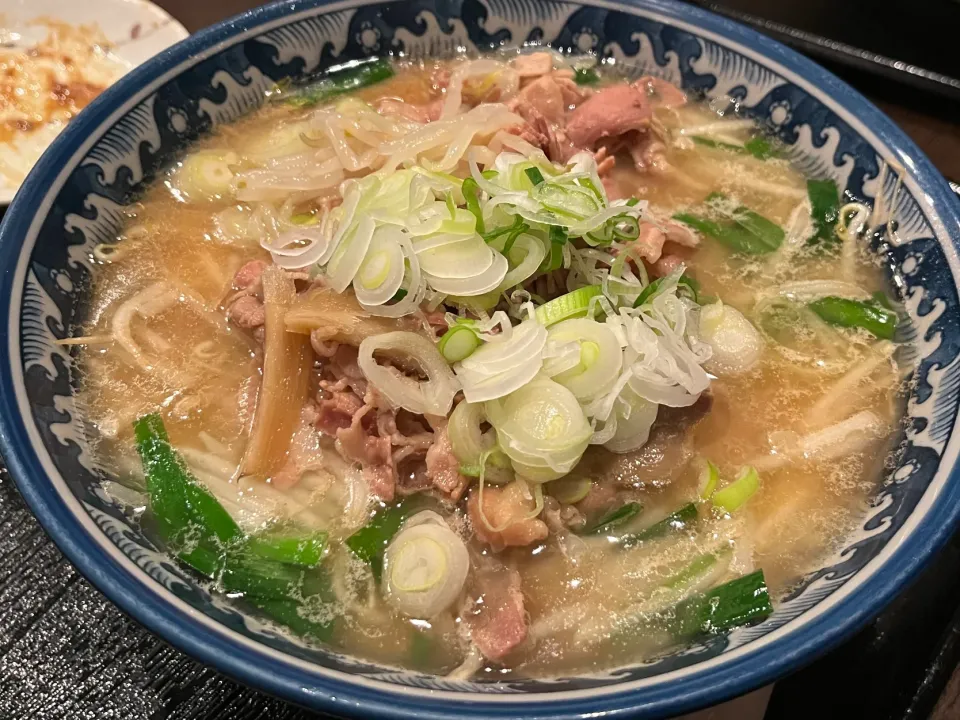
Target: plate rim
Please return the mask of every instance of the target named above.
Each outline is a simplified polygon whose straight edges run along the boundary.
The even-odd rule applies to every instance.
[[[139,7],[145,16],[149,15],[163,21],[165,28],[169,27],[178,37],[178,42],[190,37],[190,33],[179,20],[164,9],[150,0],[97,0],[98,3],[114,3]],[[0,209],[11,204],[16,194],[23,185],[23,183],[15,186],[0,184]],[[130,68],[117,82],[125,78],[137,68],[152,61],[153,56],[143,62]],[[52,142],[44,150],[44,152],[52,146]],[[55,141],[65,130],[54,138]],[[106,88],[112,88],[116,82]]]
[[[147,587],[143,577],[118,562],[90,535],[44,473],[12,396],[12,379],[2,373],[0,385],[0,447],[15,482],[42,525],[64,553],[97,588],[122,609],[168,642],[244,683],[304,705],[349,715],[368,714],[389,718],[503,717],[568,718],[601,711],[611,717],[642,717],[681,712],[747,692],[829,650],[859,628],[917,573],[925,561],[946,541],[960,517],[960,470],[941,464],[937,477],[945,475],[920,528],[907,537],[892,539],[887,545],[896,545],[877,572],[826,613],[793,631],[789,653],[775,644],[722,664],[708,679],[696,671],[665,684],[609,692],[572,701],[547,694],[530,695],[522,702],[471,695],[455,700],[390,692],[390,685],[374,690],[338,678],[320,677],[237,644],[230,630],[213,631],[200,620],[202,613],[181,610]],[[657,13],[716,35],[779,64],[818,87],[821,94],[860,118],[882,146],[910,161],[913,176],[921,175],[938,217],[948,226],[954,254],[960,234],[960,207],[940,174],[910,139],[864,97],[825,70],[785,46],[731,20],[672,0],[624,0],[614,3],[586,0],[587,5],[604,5]],[[269,22],[336,4],[335,0],[285,0],[237,15],[174,45],[132,71],[105,92],[58,137],[23,185],[46,200],[57,155],[74,156],[92,131],[98,127],[141,86],[157,80],[195,54],[203,54]],[[15,200],[0,231],[0,268],[19,264],[20,242],[34,224],[35,207]],[[10,316],[10,294],[0,293],[0,315]],[[0,368],[11,362],[9,344],[0,345]],[[954,457],[960,439],[955,432],[943,456]],[[0,280],[0,288],[10,283],[8,271]]]

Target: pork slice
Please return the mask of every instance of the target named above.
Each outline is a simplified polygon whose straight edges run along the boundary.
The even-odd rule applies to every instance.
[[[499,565],[474,572],[471,585],[475,600],[464,616],[472,641],[485,659],[498,662],[524,642],[527,636],[528,624],[521,587],[521,579],[518,571]]]
[[[663,231],[654,224],[645,222],[640,225],[638,237],[634,240],[628,242],[627,245],[641,257],[651,263],[655,263],[661,258],[666,237]]]
[[[481,514],[480,493],[478,488],[471,490],[468,502],[468,512],[474,532],[478,540],[489,545],[496,552],[508,547],[521,547],[546,539],[549,533],[547,525],[541,519],[528,517],[532,508],[532,501],[526,497],[519,483],[514,482],[502,487],[485,487],[483,493],[483,505]]]
[[[551,54],[544,52],[537,52],[535,53],[520,55],[511,61],[511,65],[521,79],[536,78],[546,75],[552,71],[553,67],[553,58]]]
[[[567,135],[574,145],[583,148],[591,147],[602,137],[615,137],[631,131],[643,130],[648,127],[652,114],[651,105],[646,95],[633,85],[615,85],[603,89],[588,98],[571,113],[565,129]]]
[[[530,118],[525,112],[529,113],[531,109],[536,111],[549,122],[559,124],[563,123],[566,107],[561,88],[554,78],[550,76],[541,77],[525,86],[520,92],[518,96],[511,104],[515,106],[518,113],[529,122]]]
[[[251,330],[263,326],[265,322],[265,308],[263,303],[256,295],[241,295],[228,306],[227,313],[229,318],[233,323],[242,328]]]
[[[530,143],[540,148],[547,156],[551,160],[558,163],[565,163],[580,150],[570,140],[562,127],[547,120],[541,112],[532,106],[515,106],[511,108],[526,120],[525,124],[509,131]]]
[[[338,430],[350,428],[355,415],[363,409],[363,401],[353,391],[336,391],[328,398],[323,399],[319,402],[317,415],[314,424],[321,432],[332,437],[337,437]]]
[[[341,428],[336,431],[336,446],[338,451],[347,460],[360,463],[364,476],[373,495],[386,502],[392,501],[395,495],[397,478],[392,456],[392,446],[389,438],[382,438],[369,432],[363,424],[363,419],[374,406],[366,405],[354,415],[349,428]]]
[[[469,485],[470,479],[462,475],[459,470],[460,464],[453,452],[447,429],[447,422],[434,424],[434,440],[426,453],[426,475],[437,489],[447,497],[454,502],[458,502]]]
[[[243,290],[259,287],[261,277],[268,263],[262,260],[254,260],[246,263],[238,270],[234,277],[233,286],[238,289]]]
[[[632,84],[642,91],[651,101],[657,107],[675,108],[686,104],[687,98],[684,92],[673,84],[661,79],[650,76],[644,76]]]

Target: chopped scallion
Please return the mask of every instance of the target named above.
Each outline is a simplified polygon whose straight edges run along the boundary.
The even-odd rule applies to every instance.
[[[583,287],[542,304],[536,310],[536,317],[541,324],[548,326],[564,320],[587,316],[591,299],[602,294],[602,287],[598,285],[592,285]]]
[[[598,534],[610,531],[624,524],[641,512],[642,508],[641,504],[637,502],[629,502],[600,518],[597,522],[583,530],[583,534]]]
[[[395,505],[384,507],[377,511],[375,516],[369,523],[346,539],[345,543],[357,558],[371,566],[375,576],[379,579],[382,570],[383,556],[387,546],[399,529],[406,514],[406,508],[402,502]]]
[[[858,301],[840,297],[828,296],[809,303],[808,307],[827,323],[842,327],[864,329],[881,339],[893,340],[898,322],[897,314],[878,303]]]
[[[393,76],[394,71],[389,60],[383,59],[376,59],[325,74],[318,81],[287,95],[281,95],[287,103],[299,107],[310,107],[338,96],[385,80]]]
[[[473,329],[465,325],[454,325],[439,340],[437,348],[446,361],[451,364],[458,362],[470,356],[481,345],[481,340]]]
[[[483,235],[485,231],[484,221],[482,212],[479,201],[480,189],[476,181],[472,178],[467,178],[462,182],[461,191],[465,199],[467,210],[473,214],[476,219],[476,232]]]
[[[544,178],[540,170],[536,167],[529,167],[523,171],[530,180],[534,186],[540,185],[544,182]]]
[[[678,639],[694,637],[698,635],[720,633],[743,625],[762,620],[773,612],[772,606],[762,570],[726,583],[682,603],[675,608],[669,625],[672,633]]]
[[[690,226],[704,234],[714,238],[734,251],[746,254],[764,254],[772,252],[779,248],[785,237],[783,229],[774,223],[746,207],[740,205],[731,211],[724,207],[725,198],[717,192],[707,197],[707,207],[715,215],[720,215],[722,219],[713,219],[689,213],[677,213],[673,218]]]
[[[595,70],[588,68],[578,68],[574,70],[574,81],[579,85],[594,85],[600,82],[600,76]]]
[[[815,243],[819,241],[836,241],[835,227],[839,217],[839,193],[836,183],[832,180],[807,180],[807,191],[811,206],[811,215],[816,232],[809,242]]]
[[[742,469],[736,479],[725,487],[713,493],[712,500],[714,507],[729,513],[735,511],[741,507],[760,489],[760,479],[756,469],[749,466]]]
[[[681,530],[698,518],[697,506],[693,503],[688,503],[661,520],[642,531],[621,537],[620,542],[625,548],[642,542],[661,537],[675,530]]]

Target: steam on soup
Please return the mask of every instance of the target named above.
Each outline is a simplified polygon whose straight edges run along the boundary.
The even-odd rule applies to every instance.
[[[276,89],[260,110],[202,140],[142,196],[115,244],[97,247],[92,312],[82,338],[83,398],[115,496],[149,508],[140,521],[194,572],[293,633],[364,658],[437,673],[541,676],[616,667],[767,616],[779,598],[856,526],[875,487],[898,420],[897,305],[888,297],[870,239],[879,223],[863,205],[844,201],[833,182],[803,178],[753,122],[737,116],[732,102],[703,103],[649,76],[631,82],[548,53],[534,54],[422,64],[373,61],[302,88]]]

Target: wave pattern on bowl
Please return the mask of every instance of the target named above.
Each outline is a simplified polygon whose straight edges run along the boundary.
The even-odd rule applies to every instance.
[[[777,72],[734,43],[663,21],[654,13],[529,0],[417,0],[413,2],[374,4],[322,14],[320,8],[282,19],[259,35],[240,36],[234,43],[183,63],[196,68],[130,99],[118,120],[108,121],[93,134],[94,144],[69,162],[45,222],[25,246],[31,250],[19,318],[26,401],[64,489],[79,498],[104,535],[165,590],[230,629],[305,661],[376,680],[419,688],[493,693],[542,692],[596,688],[679,670],[769,636],[811,611],[849,584],[858,585],[872,572],[868,567],[912,515],[927,491],[936,492],[954,458],[943,458],[960,407],[960,308],[950,264],[936,235],[946,236],[913,182],[906,182],[893,211],[903,243],[888,249],[888,268],[899,282],[911,320],[917,366],[899,466],[891,470],[862,525],[825,567],[807,577],[763,624],[719,637],[652,662],[591,676],[495,683],[450,680],[375,666],[306,645],[236,610],[225,598],[209,595],[145,538],[97,486],[102,473],[89,449],[81,417],[73,403],[69,355],[58,343],[82,317],[83,289],[89,285],[91,247],[113,238],[138,185],[167,165],[177,152],[215,123],[229,122],[255,107],[272,81],[303,74],[334,63],[388,52],[420,57],[462,49],[481,50],[500,44],[540,43],[600,53],[637,75],[654,74],[709,96],[733,95],[744,111],[767,125],[786,145],[804,172],[834,179],[854,196],[873,199],[879,190],[892,199],[892,178],[880,189],[877,181],[880,159],[866,129],[818,99],[801,81]]]

